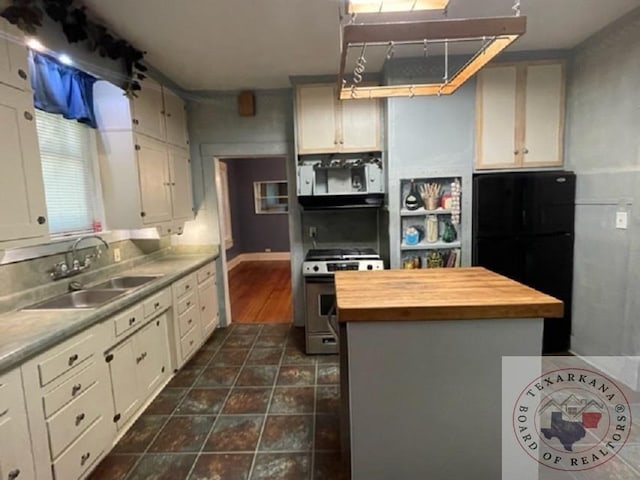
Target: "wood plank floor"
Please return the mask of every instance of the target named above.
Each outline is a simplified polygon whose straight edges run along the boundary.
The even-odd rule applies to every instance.
[[[290,261],[248,261],[239,264],[229,272],[229,287],[233,322],[242,323],[292,323],[292,306]]]

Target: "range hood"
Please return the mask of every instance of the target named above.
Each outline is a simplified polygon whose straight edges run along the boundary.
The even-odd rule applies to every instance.
[[[382,169],[382,163],[377,156],[365,159],[355,159],[335,158],[320,160],[301,160],[298,165],[298,200],[301,206],[305,209],[362,208],[378,208],[384,204],[384,195]]]

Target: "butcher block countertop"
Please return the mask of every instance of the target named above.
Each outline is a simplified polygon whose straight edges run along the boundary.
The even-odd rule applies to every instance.
[[[560,317],[564,314],[562,301],[481,267],[407,270],[355,271],[340,271],[335,273],[335,283],[339,322],[364,321],[407,321],[538,318]]]

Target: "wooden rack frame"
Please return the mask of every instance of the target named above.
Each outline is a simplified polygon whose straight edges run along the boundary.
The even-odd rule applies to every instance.
[[[446,95],[454,93],[458,88],[519,37],[526,32],[526,17],[522,16],[494,17],[470,19],[458,19],[376,24],[356,24],[344,26],[339,78],[339,96],[340,100],[351,99],[367,99],[402,96]],[[460,69],[447,81],[439,83],[383,86],[362,86],[343,84],[348,47],[370,43],[407,42],[421,43],[425,40],[441,40],[474,39],[487,39],[488,43],[482,48]]]

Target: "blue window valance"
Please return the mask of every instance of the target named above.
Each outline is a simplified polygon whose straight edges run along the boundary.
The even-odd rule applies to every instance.
[[[62,64],[52,57],[32,51],[30,57],[30,63],[31,83],[34,94],[34,104],[36,108],[50,113],[59,114],[68,119],[73,119],[97,129],[93,100],[93,88],[96,78],[76,68]]]

